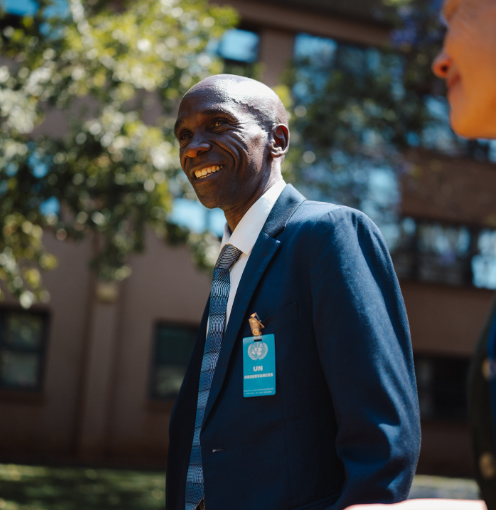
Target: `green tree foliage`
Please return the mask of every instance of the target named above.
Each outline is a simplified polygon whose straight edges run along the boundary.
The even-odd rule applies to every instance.
[[[99,1],[68,0],[68,12],[62,12],[49,0],[42,0],[35,15],[22,18],[4,17],[1,27],[0,54],[0,276],[8,290],[19,298],[23,307],[48,298],[42,287],[39,269],[53,269],[57,260],[42,247],[43,230],[53,229],[58,239],[80,239],[92,234],[97,247],[92,263],[99,277],[105,280],[122,280],[130,273],[125,261],[128,254],[142,250],[145,227],[150,226],[170,241],[189,240],[199,247],[197,254],[204,253],[206,238],[197,239],[167,221],[173,194],[181,193],[182,185],[172,128],[178,100],[191,85],[209,74],[219,72],[222,64],[207,51],[208,42],[236,23],[236,14],[230,9],[207,5],[206,0],[136,0],[116,3]],[[52,124],[61,111],[63,129],[52,129]],[[56,205],[47,213],[48,204]]]

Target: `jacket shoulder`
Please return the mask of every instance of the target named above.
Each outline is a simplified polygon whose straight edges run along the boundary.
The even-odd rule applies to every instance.
[[[300,227],[309,228],[314,231],[321,232],[322,229],[331,231],[338,226],[342,228],[348,227],[355,230],[362,228],[378,231],[378,227],[374,223],[365,213],[353,208],[341,205],[330,203],[306,200],[302,203],[297,212],[291,220]]]

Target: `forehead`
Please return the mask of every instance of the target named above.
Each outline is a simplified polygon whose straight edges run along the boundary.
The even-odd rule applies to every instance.
[[[189,92],[182,100],[179,108],[178,117],[178,121],[185,120],[188,118],[201,116],[206,117],[217,114],[224,114],[236,118],[243,116],[249,113],[248,109],[237,94],[230,93],[225,88],[217,87],[205,87]]]

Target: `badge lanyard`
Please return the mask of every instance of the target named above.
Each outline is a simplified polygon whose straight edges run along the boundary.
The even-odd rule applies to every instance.
[[[262,335],[262,331],[264,327],[257,314],[253,313],[249,319],[250,328],[254,336],[243,338],[243,395],[245,398],[252,397],[259,397],[275,395],[276,391],[276,379],[275,374],[276,368],[275,345],[274,334]]]

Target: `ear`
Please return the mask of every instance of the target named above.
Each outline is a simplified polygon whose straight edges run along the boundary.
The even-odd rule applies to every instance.
[[[278,124],[273,127],[271,131],[271,137],[270,152],[273,158],[277,158],[282,157],[288,152],[290,135],[289,130],[287,126],[283,124]]]

